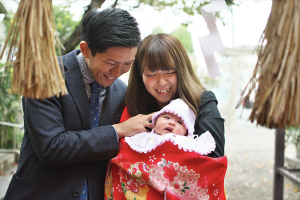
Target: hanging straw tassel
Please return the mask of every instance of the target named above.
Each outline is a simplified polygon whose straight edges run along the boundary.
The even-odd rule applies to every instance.
[[[252,123],[255,119],[258,124],[272,128],[282,128],[288,126],[298,126],[300,123],[300,65],[300,48],[299,41],[300,37],[299,28],[299,20],[300,2],[297,0],[273,0],[271,12],[261,40],[261,46],[258,53],[258,60],[252,76],[244,91],[242,92],[242,96],[244,95],[246,90],[248,89],[248,94],[241,100],[248,100],[252,92],[255,91],[255,102],[250,117]]]
[[[55,49],[55,45],[61,45],[57,36],[55,36],[55,28],[51,0],[21,0],[17,11],[14,17],[13,22],[8,35],[2,52],[0,58],[2,58],[10,37],[12,40],[8,53],[7,62],[13,65],[12,84],[12,91],[17,94],[30,98],[41,99],[67,94],[67,90],[65,84],[63,69],[59,65]],[[11,60],[15,56],[13,63]],[[13,55],[15,51],[16,49],[16,55]]]

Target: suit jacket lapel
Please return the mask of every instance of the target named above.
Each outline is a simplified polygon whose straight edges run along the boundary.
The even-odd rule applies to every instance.
[[[89,108],[89,104],[84,85],[82,76],[78,62],[76,57],[78,52],[79,51],[75,50],[68,54],[63,57],[63,63],[66,69],[65,74],[66,83],[69,93],[69,94],[73,99],[76,105],[82,120],[84,130],[85,129],[90,129],[91,126]]]

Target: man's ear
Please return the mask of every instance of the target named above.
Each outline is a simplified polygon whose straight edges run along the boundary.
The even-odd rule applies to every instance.
[[[82,54],[85,58],[89,58],[90,49],[86,41],[81,41],[80,44],[80,49]]]

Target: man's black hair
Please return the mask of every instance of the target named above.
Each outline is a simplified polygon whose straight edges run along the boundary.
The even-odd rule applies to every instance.
[[[141,40],[140,32],[135,18],[130,15],[126,10],[116,8],[112,9],[111,8],[101,11],[97,10],[93,10],[87,13],[82,22],[81,41],[86,41],[90,49],[93,56],[98,52],[99,53],[106,51],[109,47],[136,47],[140,44]]]

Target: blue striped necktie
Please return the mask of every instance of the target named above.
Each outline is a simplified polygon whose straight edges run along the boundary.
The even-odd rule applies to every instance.
[[[93,84],[93,88],[91,97],[90,101],[91,123],[91,128],[95,128],[98,127],[99,123],[100,113],[101,108],[100,105],[100,93],[102,89],[102,85],[101,87],[96,81]]]
[[[90,101],[90,110],[91,124],[91,128],[93,128],[98,127],[99,123],[100,113],[101,109],[100,94],[102,87],[95,81],[93,84],[92,89],[92,93]],[[87,200],[88,198],[87,182],[85,180],[82,192],[80,198],[80,200]]]

